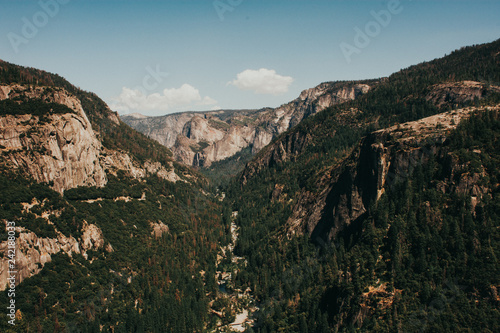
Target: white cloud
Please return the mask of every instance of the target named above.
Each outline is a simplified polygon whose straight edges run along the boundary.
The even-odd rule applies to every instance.
[[[208,96],[205,96],[201,102],[200,104],[203,105],[214,105],[218,103],[216,100]]]
[[[199,92],[199,90],[188,84],[184,84],[179,88],[164,89],[162,93],[153,93],[148,95],[146,91],[140,88],[132,89],[125,87],[123,87],[120,95],[112,100],[110,107],[114,110],[122,112],[137,111],[167,111],[173,108],[184,108],[192,106],[205,106],[217,104],[217,101],[208,96],[202,98]]]
[[[282,76],[277,74],[275,70],[271,70],[264,68],[257,70],[248,69],[238,74],[236,79],[227,83],[237,87],[242,90],[250,90],[260,94],[270,94],[277,95],[285,93],[288,91],[289,87],[294,80],[291,76]]]

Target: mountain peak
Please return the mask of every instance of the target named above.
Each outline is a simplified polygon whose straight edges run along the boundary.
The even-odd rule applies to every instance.
[[[131,114],[126,114],[121,116],[121,118],[123,117],[127,117],[137,119],[142,119],[149,118],[149,116],[146,116],[142,114],[138,113],[129,113]]]

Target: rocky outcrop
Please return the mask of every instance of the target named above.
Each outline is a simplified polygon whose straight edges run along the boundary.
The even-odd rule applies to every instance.
[[[81,238],[77,240],[72,236],[68,237],[57,231],[57,238],[47,238],[39,237],[34,233],[21,227],[16,227],[15,269],[16,285],[20,283],[25,279],[34,275],[40,272],[46,263],[51,262],[51,256],[61,252],[71,256],[76,253],[82,255],[87,259],[87,251],[101,249],[104,245],[104,241],[102,231],[97,226],[84,222]],[[9,268],[9,258],[6,257],[8,246],[8,241],[0,242],[0,253],[5,254],[0,259],[0,280],[3,281],[0,285],[0,291],[5,290],[6,286],[5,281],[7,281]]]
[[[208,167],[214,162],[228,158],[248,147],[252,147],[252,153],[256,154],[280,134],[290,129],[308,117],[322,111],[328,107],[354,99],[369,91],[376,81],[364,82],[328,82],[302,92],[298,98],[291,102],[274,109],[268,108],[257,110],[228,110],[209,112],[173,114],[161,117],[145,117],[137,114],[122,116],[122,120],[134,128],[171,149],[176,159],[185,164],[197,167]]]
[[[216,142],[220,140],[224,137],[224,131],[214,127],[210,126],[209,119],[195,115],[185,124],[182,131],[182,135],[188,138],[197,142],[203,141],[208,142]]]
[[[55,102],[69,107],[74,113],[48,115],[42,119],[38,116],[29,114],[21,115],[5,115],[0,118],[0,145],[4,158],[4,162],[27,173],[39,182],[52,183],[55,190],[61,192],[67,189],[79,186],[104,186],[107,181],[105,171],[98,161],[102,147],[101,143],[97,138],[86,115],[81,106],[80,101],[63,90],[52,90],[48,92],[41,87],[31,88],[24,88],[20,86],[2,86],[2,98],[14,98],[18,96],[24,96],[43,99],[48,102]]]
[[[244,185],[255,175],[267,168],[290,161],[294,161],[300,155],[313,143],[313,136],[314,129],[304,130],[298,127],[283,134],[275,141],[267,146],[251,161],[247,164],[240,177],[240,182]],[[339,112],[336,116],[336,121],[338,125],[347,126],[351,128],[359,127],[361,125],[357,119],[357,115],[361,112],[357,109],[352,108]],[[334,136],[336,131],[332,131],[330,135]]]
[[[472,81],[463,81],[459,82],[455,82],[439,84],[432,87],[430,92],[426,95],[426,99],[439,107],[446,105],[455,106],[453,105],[462,104],[468,102],[472,102],[475,100],[480,100],[494,93],[500,93],[500,87],[488,85],[480,82]]]
[[[283,108],[285,109],[290,108],[293,110],[287,110],[284,114],[289,116],[290,120],[287,125],[287,121],[284,122],[285,130],[287,130],[295,126],[304,119],[312,115],[322,111],[327,108],[334,105],[341,104],[348,101],[353,100],[370,91],[371,87],[376,82],[370,82],[371,85],[364,83],[352,83],[338,82],[336,83],[323,83],[316,87],[303,91],[297,100],[277,109]],[[283,119],[287,119],[285,115]]]
[[[52,188],[61,193],[68,189],[80,186],[103,186],[107,183],[106,170],[115,175],[118,170],[124,170],[135,178],[143,178],[151,174],[156,174],[160,177],[173,182],[181,178],[176,174],[172,163],[165,166],[158,162],[147,161],[143,163],[136,162],[128,153],[113,150],[105,149],[93,129],[81,104],[80,100],[63,89],[43,87],[33,87],[17,85],[5,86],[0,86],[0,99],[35,99],[64,105],[69,108],[68,113],[58,114],[51,114],[40,116],[31,114],[13,115],[7,114],[0,117],[0,150],[3,155],[0,163],[17,169],[29,175],[37,181],[51,184]],[[115,113],[108,113],[111,118]]]
[[[153,139],[165,146],[171,148],[175,145],[178,135],[182,133],[187,122],[193,117],[197,115],[197,113],[180,113],[161,117],[149,117],[138,114],[133,114],[120,117],[123,121],[133,128]]]
[[[252,146],[252,153],[255,154],[259,152],[261,150],[271,142],[273,138],[273,133],[270,132],[266,130],[261,127],[257,127],[255,131],[255,134]]]
[[[194,165],[201,165],[200,161],[196,158],[197,152],[199,152],[201,149],[197,142],[186,137],[182,135],[178,135],[177,139],[174,146],[171,149],[174,155],[178,161],[187,165],[193,164]]]
[[[209,166],[214,161],[222,160],[230,157],[245,148],[251,145],[254,139],[255,133],[255,129],[247,126],[231,126],[222,139],[215,142],[207,147],[197,154],[198,162],[197,166]]]
[[[162,222],[163,221],[159,221],[155,223],[154,222],[150,222],[150,225],[153,230],[152,229],[151,235],[157,238],[161,237],[164,234],[169,232],[169,227]]]
[[[79,242],[81,246],[82,254],[87,259],[86,251],[92,249],[99,249],[103,247],[104,243],[103,234],[100,228],[92,224],[84,223],[82,230],[82,234],[80,242]]]
[[[302,191],[287,223],[288,234],[309,234],[313,240],[331,240],[337,233],[363,217],[370,205],[381,197],[387,187],[406,179],[418,165],[425,164],[431,157],[452,158],[442,147],[446,140],[446,135],[476,108],[468,108],[441,114],[374,132],[364,138],[347,159],[327,172],[318,182],[319,193]],[[480,186],[480,175],[468,175],[457,181],[450,181],[447,185],[443,185],[443,191],[458,192],[470,196],[476,202],[488,193],[488,189]],[[448,177],[452,180],[456,178],[458,165],[452,162]]]
[[[167,165],[164,165],[159,162],[155,162],[148,160],[143,163],[140,163],[132,158],[129,154],[123,152],[112,150],[104,149],[100,159],[104,169],[108,172],[116,176],[118,171],[122,170],[127,172],[129,176],[135,179],[142,179],[152,175],[156,175],[161,178],[172,182],[176,182],[182,179],[176,174],[173,162],[171,162]]]
[[[117,175],[118,171],[124,171],[132,178],[140,179],[154,175],[172,182],[181,180],[186,181],[176,174],[173,161],[160,162],[149,160],[139,162],[125,151],[108,149],[103,146],[100,140],[102,133],[95,133],[80,100],[62,88],[14,85],[0,85],[0,100],[10,99],[16,103],[35,100],[48,103],[56,103],[68,107],[55,112],[33,110],[28,113],[9,109],[0,115],[0,165],[11,169],[15,169],[39,182],[48,183],[55,190],[62,193],[66,190],[80,186],[104,186],[107,182],[107,173]],[[71,256],[77,252],[86,258],[89,250],[104,249],[109,252],[113,251],[112,244],[105,245],[103,234],[100,228],[84,221],[79,238],[65,235],[55,229],[56,236],[52,238],[42,237],[22,227],[16,227],[16,284],[40,272],[46,263],[51,261],[51,256],[58,253],[64,253]],[[8,241],[0,243],[0,280],[7,281],[8,267],[7,253]],[[108,118],[112,123],[119,124],[119,119],[108,108],[100,114],[94,110],[92,116],[99,119]],[[155,235],[160,236],[169,229],[166,225],[160,223],[152,226]],[[32,207],[39,204],[35,198],[33,203],[21,203],[25,211],[29,211]],[[50,213],[44,212],[38,218],[45,219],[50,225]],[[0,291],[6,286],[0,284]],[[145,192],[143,196],[140,200],[145,200]]]

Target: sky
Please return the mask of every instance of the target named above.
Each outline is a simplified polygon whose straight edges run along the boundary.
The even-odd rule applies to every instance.
[[[415,64],[441,57],[463,46],[490,42],[500,38],[500,1],[484,0],[394,0],[368,1],[346,0],[123,0],[0,0],[0,59],[20,65],[38,68],[61,75],[78,87],[96,93],[114,110],[122,114],[136,112],[152,116],[184,111],[200,111],[222,109],[251,109],[280,106],[298,97],[301,91],[327,81],[367,79],[383,77]]]

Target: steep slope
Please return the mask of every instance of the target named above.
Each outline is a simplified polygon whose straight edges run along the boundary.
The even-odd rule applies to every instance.
[[[21,169],[38,181],[47,183],[52,182],[55,190],[61,192],[67,189],[79,186],[104,186],[107,181],[105,171],[99,161],[100,151],[102,150],[101,143],[97,138],[79,100],[64,90],[49,90],[42,87],[32,87],[16,85],[2,85],[0,89],[1,93],[0,100],[3,112],[0,121],[0,146],[5,159],[1,161],[9,166]],[[65,113],[56,114],[52,111],[38,116],[28,108],[26,114],[19,114],[20,104],[16,104],[16,100],[25,100],[30,102],[21,102],[24,107],[28,103],[33,104],[34,111],[44,106],[35,104],[33,100],[43,101],[45,103],[53,103],[66,106]]]
[[[6,77],[5,82],[0,85],[1,121],[0,143],[4,157],[2,163],[19,169],[40,182],[51,183],[55,190],[61,192],[67,189],[82,186],[103,186],[107,183],[105,170],[116,174],[116,170],[124,170],[134,177],[144,178],[148,173],[158,174],[172,182],[189,175],[186,168],[174,162],[170,151],[131,129],[120,121],[116,113],[112,112],[103,101],[93,94],[81,91],[62,80],[61,86],[50,86],[52,81],[45,77],[48,74],[35,70],[31,70],[32,77],[22,85],[15,82],[8,76],[27,69],[18,69],[13,65],[1,62],[1,75]],[[53,106],[47,109],[46,104]],[[33,87],[33,82],[39,83]]]
[[[210,194],[204,177],[174,161],[170,150],[127,126],[96,95],[82,91],[56,75],[0,62],[2,136],[0,178],[0,240],[0,278],[6,281],[14,274],[16,312],[0,314],[1,332],[52,331],[139,331],[200,332],[215,330],[218,322],[230,323],[238,302],[232,303],[216,283],[215,275],[229,275],[234,293],[251,291],[258,305],[255,330],[262,332],[443,331],[499,331],[499,327],[500,183],[498,144],[500,140],[500,41],[461,49],[444,58],[414,66],[376,82],[368,92],[310,115],[284,110],[277,115],[268,109],[270,127],[257,129],[274,137],[255,157],[220,197]],[[237,156],[250,155],[253,148],[240,133],[242,127],[251,138],[254,110],[243,116],[223,111],[216,117],[194,115],[182,125],[180,147],[187,145],[202,166],[209,138],[216,140],[227,136],[230,147],[243,147]],[[12,305],[11,284],[0,296],[1,306]],[[236,246],[221,259],[221,246],[230,250],[231,232],[237,229]],[[341,83],[333,89],[341,96],[352,97],[352,86],[344,91]],[[320,90],[303,93],[305,100],[325,96]],[[15,317],[16,327],[7,323]]]
[[[234,278],[239,288],[251,287],[262,305],[258,322],[263,331],[351,331],[356,328],[365,331],[435,331],[469,329],[498,330],[498,266],[492,258],[499,255],[498,214],[498,173],[494,165],[498,158],[498,106],[500,102],[500,40],[492,43],[463,48],[443,58],[410,67],[383,79],[369,92],[352,101],[331,107],[301,122],[295,127],[279,136],[257,154],[228,189],[226,204],[238,212],[239,240],[235,249],[236,255],[247,257],[248,269]],[[446,309],[435,307],[436,299],[447,299]]]
[[[490,190],[478,183],[482,176],[477,174],[463,175],[456,180],[457,169],[460,169],[450,153],[445,153],[442,147],[451,130],[455,129],[460,122],[470,117],[471,113],[478,112],[477,108],[460,109],[405,123],[371,133],[362,140],[347,159],[323,176],[315,187],[322,189],[319,195],[304,191],[298,195],[298,201],[287,223],[288,233],[293,234],[297,233],[310,235],[315,241],[322,237],[324,241],[332,240],[341,231],[362,218],[369,210],[371,204],[379,200],[387,188],[391,188],[404,181],[413,173],[415,168],[423,164],[427,164],[430,159],[451,160],[447,177],[441,190],[466,195],[471,198],[474,207]],[[500,106],[481,108],[479,112],[490,111],[500,111]]]
[[[177,160],[187,165],[192,165],[198,167],[208,167],[214,162],[224,160],[249,147],[254,155],[273,140],[272,139],[281,133],[293,127],[308,117],[322,111],[329,106],[340,104],[355,99],[369,91],[378,82],[374,80],[354,82],[331,82],[323,83],[314,88],[303,91],[298,98],[291,102],[274,109],[268,108],[257,110],[225,110],[209,112],[172,114],[160,117],[148,117],[133,115],[121,117],[124,122],[151,138],[172,149]]]
[[[304,146],[300,151],[307,150],[306,155],[310,153],[311,148],[317,152],[326,151],[337,140],[335,131],[339,126],[343,128],[356,116],[356,128],[362,127],[371,131],[377,128],[384,128],[396,123],[411,121],[435,114],[439,112],[470,105],[494,105],[500,102],[500,56],[499,52],[500,40],[491,43],[463,48],[454,52],[446,57],[410,67],[381,80],[369,93],[360,96],[356,100],[332,107],[330,112],[324,112],[312,119],[307,119],[296,127],[280,136],[258,154],[243,173],[242,179],[243,183],[256,172],[276,162],[287,162],[289,158],[274,160],[268,156],[279,156],[278,152],[285,146],[285,142],[293,142],[295,136],[300,143],[308,135],[310,144]],[[355,130],[347,136],[357,135],[357,139],[361,138],[359,130]],[[288,153],[288,157],[301,153],[298,151],[293,154]],[[323,150],[317,147],[324,146]],[[354,144],[356,140],[350,142]]]
[[[215,261],[219,246],[227,241],[218,201],[206,191],[208,182],[200,174],[174,161],[168,149],[127,126],[96,95],[78,89],[59,76],[35,69],[0,62],[0,270],[1,288],[0,304],[6,307],[14,298],[16,306],[12,317],[0,313],[0,330],[4,332],[49,331],[131,331],[168,329],[177,332],[201,331],[209,324],[208,303],[216,297]],[[17,326],[11,326],[8,320],[14,320]]]

